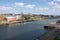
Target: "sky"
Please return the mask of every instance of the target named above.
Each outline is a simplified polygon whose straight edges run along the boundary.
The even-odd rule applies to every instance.
[[[18,14],[22,12],[26,14],[29,13],[34,14],[38,14],[51,15],[60,15],[60,0],[0,0],[0,14],[3,13],[14,13]]]

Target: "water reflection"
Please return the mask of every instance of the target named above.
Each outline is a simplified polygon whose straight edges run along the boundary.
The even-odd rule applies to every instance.
[[[8,25],[3,25],[1,26],[0,27],[0,40],[1,40],[5,39],[8,35],[7,31],[8,33],[7,29],[8,31]]]

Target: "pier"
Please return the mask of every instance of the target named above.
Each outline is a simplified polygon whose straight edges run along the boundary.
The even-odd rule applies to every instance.
[[[54,37],[55,39],[58,35],[59,33],[60,35],[60,25],[53,23],[54,24],[49,24],[43,27],[46,28],[54,28],[52,30],[44,34],[39,37],[36,38],[36,40],[54,40]]]

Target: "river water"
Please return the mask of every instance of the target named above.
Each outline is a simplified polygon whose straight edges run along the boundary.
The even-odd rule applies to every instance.
[[[48,31],[49,30],[45,30],[43,26],[51,22],[54,22],[60,19],[45,19],[43,20],[31,22],[22,23],[12,24],[6,26],[0,27],[0,40],[32,40],[37,39],[35,38],[44,34],[44,33]]]

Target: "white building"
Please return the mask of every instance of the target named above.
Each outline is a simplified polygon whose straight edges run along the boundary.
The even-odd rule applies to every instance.
[[[22,15],[16,15],[16,20],[22,19]]]

